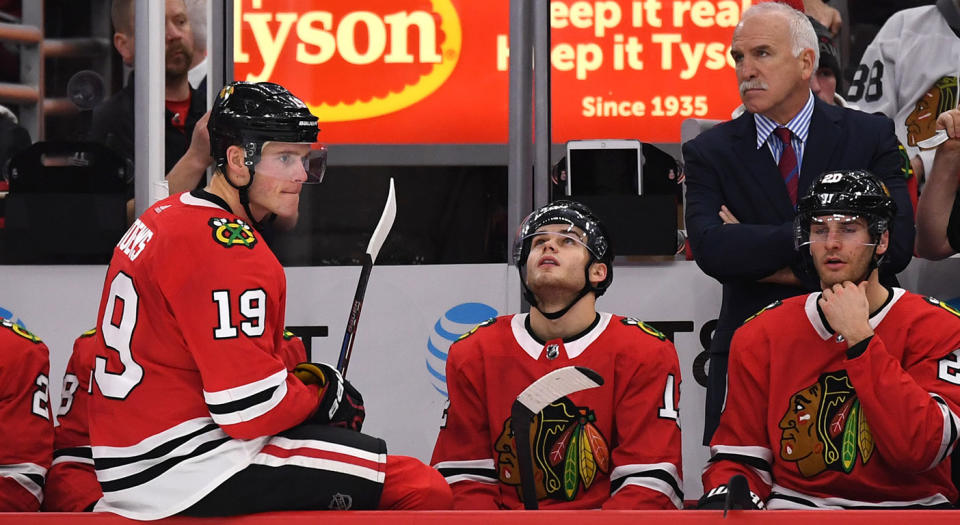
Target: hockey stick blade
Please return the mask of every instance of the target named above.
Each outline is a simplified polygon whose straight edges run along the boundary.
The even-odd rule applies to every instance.
[[[551,371],[535,381],[520,393],[516,400],[529,411],[531,417],[556,400],[581,390],[597,387],[603,385],[603,379],[598,373],[586,367],[569,366]]]
[[[575,366],[569,366],[549,372],[535,381],[520,393],[511,410],[512,427],[516,443],[516,448],[521,480],[521,492],[526,510],[537,510],[538,504],[534,482],[534,471],[531,453],[529,432],[533,417],[551,403],[578,391],[601,386],[604,382],[601,376],[590,368]]]
[[[386,203],[380,218],[368,244],[365,254],[357,287],[348,318],[337,366],[337,370],[345,376],[352,352],[353,344],[367,286],[373,265],[384,243],[392,228],[396,215],[396,197],[394,180],[391,176],[389,183],[389,189]]]

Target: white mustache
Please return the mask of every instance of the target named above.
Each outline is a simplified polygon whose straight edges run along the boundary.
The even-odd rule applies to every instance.
[[[768,90],[768,85],[764,82],[755,78],[754,80],[746,80],[740,83],[739,87],[739,91],[742,96],[747,90],[755,89]]]

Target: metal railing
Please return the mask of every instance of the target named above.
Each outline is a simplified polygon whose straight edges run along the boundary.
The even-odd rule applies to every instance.
[[[44,2],[24,2],[22,23],[0,22],[0,40],[20,45],[20,81],[16,83],[0,83],[0,103],[17,104],[20,108],[20,123],[28,132],[33,141],[45,140],[44,121],[46,115],[61,115],[78,112],[77,108],[67,97],[47,98],[44,91],[44,63],[47,58],[100,58],[108,55],[112,45],[106,37],[70,38],[44,38]],[[109,68],[108,61],[100,65]]]

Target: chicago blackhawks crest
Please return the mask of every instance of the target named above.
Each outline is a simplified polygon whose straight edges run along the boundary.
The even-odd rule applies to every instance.
[[[211,218],[208,224],[213,228],[213,237],[216,242],[228,248],[235,246],[243,246],[252,249],[257,242],[252,228],[244,221],[240,219],[215,218]]]
[[[809,478],[828,470],[849,473],[854,469],[858,455],[862,464],[866,464],[875,452],[875,446],[871,431],[856,394],[845,371],[823,373],[816,383],[797,392],[789,398],[787,410],[778,426],[782,429],[780,455],[783,460],[796,463],[802,476]]]
[[[595,424],[596,416],[590,408],[577,406],[565,397],[550,404],[535,416],[530,432],[537,499],[553,498],[562,501],[573,501],[581,490],[589,490],[599,473],[608,474],[610,470],[610,453],[607,441]],[[495,444],[497,454],[498,478],[503,484],[515,486],[520,497],[520,473],[512,427],[512,418],[506,418],[502,431]]]
[[[16,334],[34,343],[38,343],[42,342],[40,339],[28,330],[15,322],[8,319],[0,319],[0,325],[12,331]]]

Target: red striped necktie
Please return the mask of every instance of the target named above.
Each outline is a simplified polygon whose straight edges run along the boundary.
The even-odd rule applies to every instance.
[[[799,172],[796,154],[791,141],[792,133],[788,128],[782,127],[778,127],[773,131],[783,144],[783,148],[778,166],[781,175],[783,179],[792,203],[795,207],[797,202],[799,183]]]

